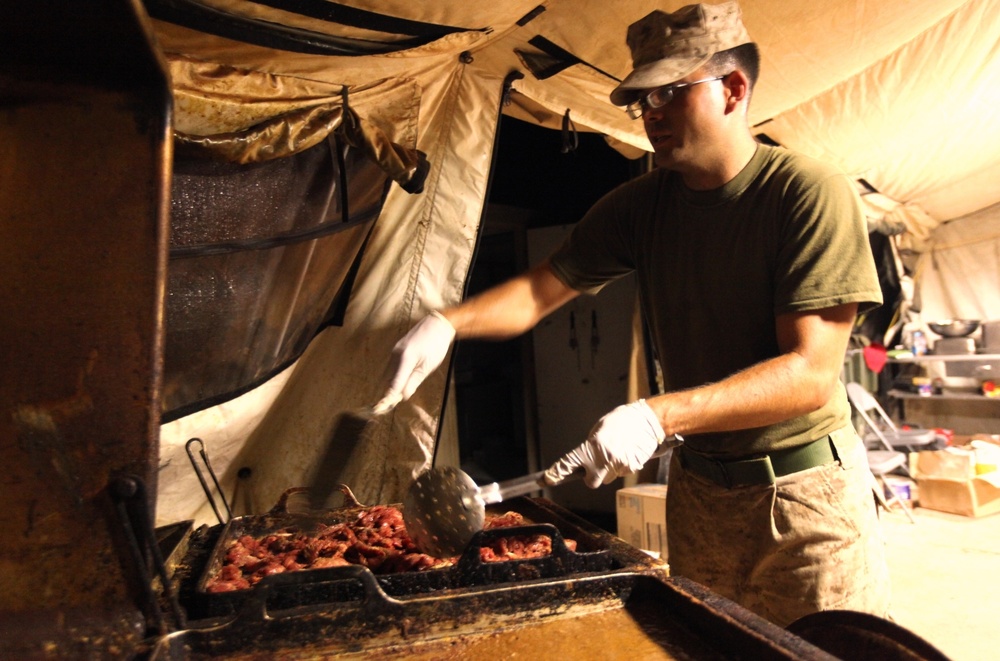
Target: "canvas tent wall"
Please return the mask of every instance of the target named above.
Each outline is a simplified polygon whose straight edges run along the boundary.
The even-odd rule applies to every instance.
[[[607,93],[630,68],[623,37],[627,25],[655,8],[676,9],[684,2],[561,0],[498,3],[370,1],[326,2],[207,0],[147,0],[143,5],[168,66],[174,95],[175,130],[198,137],[238,131],[287,113],[320,106],[337,107],[346,88],[352,108],[396,144],[425,152],[431,167],[422,194],[412,195],[392,184],[364,252],[342,324],[322,331],[294,364],[250,392],[162,426],[159,520],[212,519],[184,454],[184,442],[196,436],[206,443],[227,495],[237,487],[240,468],[252,469],[241,489],[249,507],[267,507],[285,487],[310,482],[341,413],[370,404],[379,394],[383,366],[392,345],[427,310],[460,300],[473,255],[487,190],[499,112],[557,129],[567,112],[577,129],[604,133],[611,144],[632,158],[649,148],[640,127],[607,101]],[[966,251],[943,235],[949,221],[964,218],[966,250],[988,253],[998,239],[988,229],[1000,214],[1000,132],[996,90],[1000,88],[1000,4],[993,0],[834,0],[814,6],[771,0],[743,0],[744,18],[764,55],[762,77],[752,104],[750,123],[770,140],[833,162],[868,185],[866,198],[873,227],[897,233],[894,242],[912,273],[935,274],[949,296],[924,296],[924,314],[937,317],[969,312],[968,298],[979,300],[973,310],[983,318],[1000,317],[992,297],[962,293],[937,259],[933,268],[917,269],[918,256]],[[413,473],[428,463],[433,453],[445,387],[445,373],[434,374],[411,402],[371,428],[364,445],[340,449],[342,470],[330,477],[353,485],[364,502],[397,501]],[[995,258],[974,289],[996,288]]]

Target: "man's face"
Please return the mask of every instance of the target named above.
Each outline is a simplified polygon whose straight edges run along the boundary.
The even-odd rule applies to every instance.
[[[683,173],[704,168],[708,163],[721,138],[721,123],[724,112],[725,97],[723,91],[725,79],[718,80],[701,69],[673,83],[675,85],[710,79],[701,83],[676,88],[669,102],[658,108],[645,108],[642,119],[646,133],[653,147],[657,165]],[[648,94],[652,89],[642,90],[643,95]]]

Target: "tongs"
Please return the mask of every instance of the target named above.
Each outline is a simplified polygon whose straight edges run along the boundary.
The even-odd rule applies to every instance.
[[[550,486],[545,480],[543,471],[504,481],[478,486],[467,473],[455,467],[436,467],[421,473],[410,486],[402,504],[403,519],[409,535],[420,550],[437,557],[452,557],[461,553],[475,534],[482,530],[485,522],[485,507]],[[660,457],[683,442],[680,437],[674,437],[663,442],[650,458]],[[585,473],[579,469],[558,484],[581,480]]]

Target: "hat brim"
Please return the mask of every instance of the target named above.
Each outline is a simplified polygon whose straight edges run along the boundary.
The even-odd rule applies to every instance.
[[[630,103],[636,98],[638,90],[651,89],[672,83],[688,75],[709,61],[713,55],[696,58],[668,58],[655,61],[636,68],[611,92],[610,99],[613,104],[619,106],[624,106]]]

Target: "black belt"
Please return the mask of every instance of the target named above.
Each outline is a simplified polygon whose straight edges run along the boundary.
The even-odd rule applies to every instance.
[[[680,446],[679,458],[683,468],[726,488],[747,485],[769,485],[774,483],[776,478],[833,462],[838,459],[831,437],[827,436],[816,441],[800,446],[739,459],[722,460],[698,453],[685,446]]]

